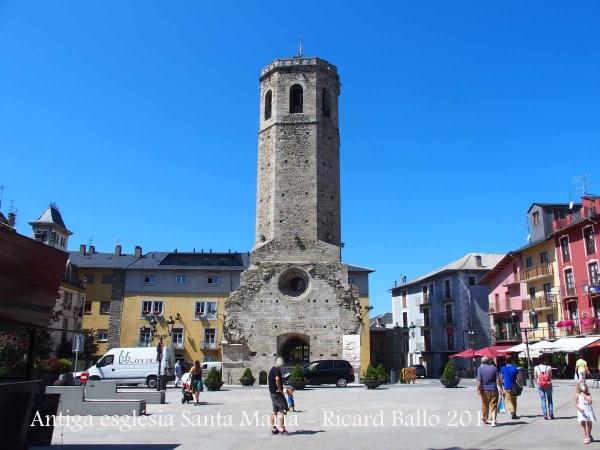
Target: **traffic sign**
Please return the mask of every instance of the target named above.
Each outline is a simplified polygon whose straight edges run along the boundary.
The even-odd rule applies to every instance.
[[[83,352],[84,348],[84,335],[80,333],[74,334],[74,335],[72,343],[72,351],[75,353],[79,353]]]

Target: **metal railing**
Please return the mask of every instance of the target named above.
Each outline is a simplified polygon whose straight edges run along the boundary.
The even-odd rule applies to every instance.
[[[523,310],[537,309],[552,308],[557,308],[560,300],[560,295],[556,294],[544,293],[533,297],[528,297],[523,300]]]
[[[556,232],[561,229],[596,215],[596,207],[587,207],[583,213],[583,208],[568,215],[563,219],[558,219],[553,221],[553,227]]]
[[[529,267],[522,268],[520,277],[521,281],[526,281],[537,278],[546,276],[553,275],[553,269],[552,262],[547,262],[549,263],[544,263]]]

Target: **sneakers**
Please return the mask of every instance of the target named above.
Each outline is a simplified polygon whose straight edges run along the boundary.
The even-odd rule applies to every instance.
[[[544,420],[549,420],[549,417],[548,416],[544,416]]]
[[[280,433],[280,431],[276,428],[272,428],[271,430],[271,434],[274,435],[276,435]]]
[[[513,414],[512,412],[511,418],[514,419],[514,420],[519,419],[519,418],[516,413],[515,411]]]
[[[549,417],[551,420],[554,420],[555,418],[553,414],[550,414]]]
[[[496,421],[492,421],[490,425],[492,427],[496,427],[497,425]]]

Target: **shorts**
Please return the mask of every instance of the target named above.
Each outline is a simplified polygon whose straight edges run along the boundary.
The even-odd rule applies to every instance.
[[[273,410],[274,414],[280,412],[284,414],[288,411],[288,407],[287,402],[283,394],[279,393],[271,393],[270,395],[272,403]]]

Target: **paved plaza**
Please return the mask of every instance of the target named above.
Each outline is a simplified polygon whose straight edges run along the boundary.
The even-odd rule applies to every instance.
[[[140,417],[101,418],[69,417],[69,423],[63,418],[63,426],[54,429],[54,448],[76,449],[192,449],[197,448],[218,449],[367,448],[411,448],[422,449],[473,448],[506,449],[515,448],[571,448],[583,446],[575,410],[572,404],[575,383],[571,380],[555,381],[554,393],[556,421],[545,421],[541,415],[537,389],[526,388],[519,400],[519,420],[511,420],[509,414],[500,415],[499,426],[495,428],[480,424],[480,405],[473,380],[462,380],[460,386],[454,389],[442,389],[438,380],[419,380],[416,385],[383,386],[370,392],[359,384],[343,389],[332,387],[312,387],[296,393],[297,412],[288,414],[290,436],[271,436],[267,423],[270,412],[270,401],[266,387],[225,386],[221,392],[203,392],[200,405],[181,404],[180,389],[169,388],[166,405],[148,405],[148,415]],[[600,447],[593,442],[590,447]]]

